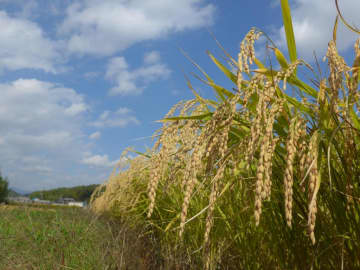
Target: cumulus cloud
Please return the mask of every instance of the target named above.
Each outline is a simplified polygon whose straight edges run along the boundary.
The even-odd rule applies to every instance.
[[[51,83],[42,81],[35,79],[19,79],[12,82],[0,84],[1,93],[0,106],[0,123],[2,134],[7,133],[11,133],[11,129],[15,129],[18,131],[25,131],[26,134],[37,136],[44,136],[44,134],[50,134],[53,140],[56,137],[67,137],[66,133],[73,133],[75,125],[71,124],[71,120],[75,118],[80,114],[86,110],[87,106],[82,95],[79,95],[75,90]]]
[[[90,152],[95,145],[93,140],[100,139],[101,132],[97,131],[88,136],[84,132],[91,121],[89,105],[85,102],[85,98],[73,89],[49,82],[32,79],[20,79],[0,84],[1,93],[0,106],[0,165],[3,174],[9,177],[11,186],[20,188],[28,191],[63,186],[79,185],[103,182],[109,174],[109,168],[115,165],[118,160],[111,160],[108,155]],[[139,123],[131,110],[125,107],[121,107],[114,111],[105,111],[95,120],[95,126],[102,127],[123,127],[131,123],[135,125]]]
[[[86,111],[87,108],[85,104],[83,103],[74,103],[76,104],[72,104],[70,107],[66,108],[65,113],[69,115],[74,116],[82,112]]]
[[[98,131],[93,133],[88,137],[91,139],[96,140],[100,138],[101,136],[101,132]]]
[[[82,153],[88,149],[83,133],[84,111],[88,106],[85,102],[84,97],[72,89],[55,84],[34,79],[19,79],[14,81],[0,84],[1,93],[0,106],[0,136],[1,140],[0,163],[5,170],[4,174],[8,175],[13,186],[29,188],[43,187],[44,183],[50,179],[52,186],[61,185],[64,175],[72,169],[74,162],[82,160]]]
[[[85,78],[89,80],[92,79],[93,79],[99,76],[100,74],[100,72],[90,71],[88,73],[87,71],[84,75]]]
[[[56,65],[60,60],[60,55],[57,50],[57,43],[49,39],[48,39],[42,30],[37,24],[26,19],[11,17],[5,11],[0,11],[0,28],[2,29],[0,32],[0,70],[15,70],[32,68],[55,73],[57,70]]]
[[[24,167],[21,169],[25,172],[40,174],[43,174],[48,175],[54,172],[53,171],[51,168],[50,168],[46,166],[40,165],[33,165],[35,166]]]
[[[315,51],[317,55],[321,57],[325,55],[328,43],[332,38],[332,32],[336,14],[336,10],[334,1],[322,0],[318,0],[314,1],[310,0],[295,0],[292,9],[292,14],[293,24],[298,52],[299,56],[309,60],[313,59],[313,52]],[[350,23],[360,26],[360,17],[358,16],[360,8],[360,1],[344,0],[345,1],[340,1],[341,9],[344,16]],[[341,22],[339,22],[337,41],[338,49],[344,50],[352,46],[358,35],[357,35],[345,28]],[[282,47],[286,48],[284,28],[282,26],[275,34],[275,38]]]
[[[84,164],[92,166],[101,167],[113,167],[120,161],[118,160],[110,161],[108,155],[90,155],[92,156],[85,157],[82,161]]]
[[[111,55],[118,51],[123,50],[139,42],[166,37],[170,33],[193,29],[210,25],[213,21],[213,16],[216,8],[211,4],[207,4],[205,0],[183,0],[179,1],[165,0],[139,0],[135,1],[113,0],[82,0],[74,3],[69,6],[66,13],[66,17],[59,29],[59,33],[69,37],[68,48],[71,52],[86,53],[100,55]]]
[[[109,94],[112,95],[137,95],[141,94],[148,84],[157,80],[164,79],[168,78],[171,72],[167,65],[161,62],[160,55],[158,51],[153,51],[144,55],[144,65],[136,69],[131,70],[128,65],[124,57],[115,57],[110,60],[108,65],[106,74],[106,78],[116,83],[116,85],[110,89]]]
[[[113,127],[122,127],[122,128],[130,124],[140,124],[140,121],[133,115],[131,110],[125,107],[122,107],[117,110],[118,111],[112,112],[108,110],[105,111],[99,116],[97,120],[91,123],[90,124],[90,125],[98,128]]]
[[[19,79],[13,82],[0,84],[2,98],[0,100],[0,129],[2,137],[6,144],[11,147],[18,147],[20,143],[26,145],[34,149],[44,146],[58,148],[60,144],[66,145],[76,139],[76,137],[81,135],[79,124],[81,120],[80,114],[85,111],[86,105],[83,96],[79,95],[75,90],[51,83],[37,80],[38,79]]]
[[[160,53],[157,51],[152,51],[147,53],[146,53],[144,57],[144,63],[147,64],[154,64],[160,62]]]

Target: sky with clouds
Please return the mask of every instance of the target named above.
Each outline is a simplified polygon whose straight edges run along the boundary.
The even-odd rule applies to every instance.
[[[221,58],[221,52],[209,32],[213,33],[231,55],[236,56],[241,40],[251,27],[255,26],[266,32],[275,42],[278,47],[286,50],[279,1],[184,0],[180,1],[160,0],[0,0],[0,167],[2,174],[8,177],[11,186],[27,191],[59,187],[91,184],[104,182],[120,158],[122,151],[129,146],[141,151],[151,147],[153,142],[149,138],[160,125],[156,120],[161,119],[173,104],[181,100],[192,98],[192,93],[187,88],[184,75],[189,76],[195,69],[179,50],[181,48],[198,63],[220,84],[232,87],[206,56],[206,49]],[[299,55],[308,61],[312,62],[314,50],[321,60],[331,36],[336,12],[334,2],[329,0],[290,0]],[[360,26],[360,0],[341,0],[340,4],[344,15],[350,23]],[[350,55],[352,46],[357,36],[339,25],[338,46],[346,55]],[[193,87],[204,96],[211,96],[211,90],[196,79],[192,79]]]

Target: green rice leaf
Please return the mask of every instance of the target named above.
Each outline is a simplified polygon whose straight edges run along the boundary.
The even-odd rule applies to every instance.
[[[273,48],[275,55],[278,61],[282,68],[286,69],[288,68],[288,64],[286,59],[284,55],[282,53],[278,48]]]
[[[245,126],[241,126],[241,127],[243,130],[233,127],[230,127],[230,134],[231,134],[238,138],[243,139],[245,136],[246,135],[250,132],[250,129],[249,128]]]
[[[266,68],[265,65],[258,59],[256,57],[254,61],[257,66],[261,69],[265,69]]]
[[[214,107],[215,109],[218,106],[218,105],[219,104],[214,101],[205,99],[198,94],[192,86],[191,82],[189,81],[191,80],[187,80],[187,84],[191,91],[192,91],[196,98],[199,102],[200,103],[204,105],[210,105]],[[209,112],[209,110],[207,106],[205,106],[208,112]]]
[[[288,1],[289,0],[281,0],[281,6],[285,31],[290,60],[292,62],[296,61],[297,57],[296,47],[295,38],[293,30],[292,20],[291,16],[290,7]]]
[[[203,114],[200,115],[186,116],[171,117],[162,119],[163,120],[159,120],[159,122],[178,121],[179,120],[202,120],[209,117],[210,115],[211,117],[213,113],[211,112]]]
[[[172,226],[180,217],[180,213],[179,213],[169,222],[164,230],[164,232],[167,232]]]
[[[257,69],[253,70],[254,72],[262,74],[268,76],[277,76],[275,75],[279,72],[275,70],[271,70],[266,68],[259,68],[261,69]]]
[[[352,108],[350,108],[349,113],[350,111],[350,116],[352,120],[354,127],[358,129],[359,131],[360,129],[360,120],[358,116],[356,114]]]
[[[213,87],[216,92],[220,95],[224,96],[225,95],[229,98],[230,98],[234,97],[234,94],[228,90],[212,82],[207,82],[207,84]]]
[[[318,92],[313,88],[302,81],[296,77],[290,77],[289,79],[288,77],[288,82],[293,85],[296,86],[302,91],[311,96],[315,98],[317,98],[318,94]]]
[[[298,109],[303,112],[306,113],[311,116],[314,117],[314,112],[309,108],[305,106],[305,105],[298,101],[296,99],[289,96],[285,94],[284,95],[285,97],[289,102],[290,103]]]
[[[207,52],[207,53],[212,60],[218,67],[229,79],[233,81],[233,83],[237,84],[237,76],[234,74],[222,64],[208,51]]]
[[[222,101],[225,101],[226,99],[224,95],[229,96],[227,97],[232,97],[235,95],[226,89],[222,87],[215,84],[213,80],[205,80],[199,77],[195,74],[194,75],[195,77],[204,83],[210,86],[214,89],[216,93]]]
[[[130,149],[127,151],[135,153],[142,156],[149,158],[151,158],[151,156],[150,155],[134,150]]]

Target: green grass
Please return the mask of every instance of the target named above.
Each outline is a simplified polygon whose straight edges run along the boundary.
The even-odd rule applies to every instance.
[[[122,225],[103,218],[96,218],[89,212],[83,209],[66,207],[49,207],[9,205],[10,206],[0,206],[0,270],[27,269],[76,269],[80,270],[93,269],[147,269],[153,260],[146,252],[146,241],[133,229],[126,228]]]

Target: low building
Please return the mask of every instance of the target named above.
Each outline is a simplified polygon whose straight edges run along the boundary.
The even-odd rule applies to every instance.
[[[35,198],[34,200],[33,198],[33,203],[40,204],[45,204],[50,205],[51,203],[51,201],[47,200],[41,200],[37,198]]]
[[[66,204],[66,205],[72,202],[75,202],[75,199],[71,198],[59,198],[59,199],[55,201],[55,203],[60,204]]]
[[[10,202],[21,203],[25,204],[32,203],[32,200],[30,198],[23,196],[20,196],[16,197],[8,197],[8,199]]]
[[[75,202],[75,199],[71,198],[63,198],[64,203],[67,204],[72,203],[70,202]]]
[[[68,205],[71,206],[84,207],[85,206],[84,202],[77,202],[73,201],[75,202],[69,202]]]

